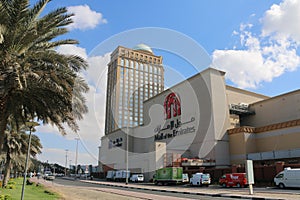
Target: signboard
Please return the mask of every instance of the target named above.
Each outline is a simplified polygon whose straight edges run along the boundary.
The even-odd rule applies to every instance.
[[[182,122],[180,116],[181,118],[181,104],[180,100],[179,95],[173,92],[172,91],[165,99],[164,103],[165,119],[167,120],[166,124],[162,127],[162,125],[158,125],[154,130],[155,137],[154,138],[155,141],[168,139],[171,138],[181,135],[189,133],[192,133],[196,131],[194,126],[192,122],[194,122],[196,118],[192,116],[189,120]]]
[[[245,166],[246,168],[247,180],[249,185],[252,184],[254,184],[254,178],[253,165],[253,161],[251,160],[246,160]]]

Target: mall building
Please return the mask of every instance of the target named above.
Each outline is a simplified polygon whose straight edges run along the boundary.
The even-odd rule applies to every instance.
[[[281,160],[295,162],[300,162],[300,90],[291,92],[274,97],[270,97],[226,85],[225,80],[225,72],[211,68],[207,68],[194,76],[145,100],[143,104],[143,121],[138,126],[120,125],[118,129],[106,133],[101,139],[101,147],[99,147],[99,165],[103,172],[112,169],[126,169],[126,164],[132,173],[144,173],[146,181],[151,179],[155,170],[163,167],[180,165],[186,167],[221,168],[228,167],[234,164],[244,164],[245,160],[249,159],[255,162],[274,162]],[[116,124],[119,118],[114,118]]]

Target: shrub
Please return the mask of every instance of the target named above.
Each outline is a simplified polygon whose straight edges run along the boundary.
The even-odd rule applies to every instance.
[[[14,181],[8,181],[8,184],[15,185],[16,185],[16,182]]]
[[[11,195],[5,194],[6,195],[3,194],[1,195],[0,196],[0,200],[12,200],[12,199]]]
[[[50,195],[54,195],[54,193],[50,191],[46,190],[43,192]]]
[[[4,198],[4,200],[12,200],[12,199],[11,195],[6,194]]]
[[[8,184],[6,187],[6,188],[11,189],[15,189],[16,187],[16,186],[12,184]]]

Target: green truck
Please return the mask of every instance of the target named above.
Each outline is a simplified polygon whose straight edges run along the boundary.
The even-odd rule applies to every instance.
[[[156,185],[160,184],[161,185],[174,184],[178,184],[183,182],[183,175],[182,177],[183,172],[183,168],[181,167],[166,167],[168,168],[163,168],[156,170],[156,172],[153,178],[153,180],[155,184]]]

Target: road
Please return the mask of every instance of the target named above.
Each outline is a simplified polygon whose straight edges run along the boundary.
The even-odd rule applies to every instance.
[[[214,199],[219,200],[223,199],[228,200],[232,200],[232,198],[217,197],[198,195],[183,194],[179,193],[165,192],[146,190],[142,190],[138,189],[115,187],[102,185],[94,185],[96,184],[82,182],[77,180],[77,181],[59,178],[54,179],[54,184],[56,184],[66,186],[70,186],[82,189],[85,188],[87,192],[94,191],[99,191],[99,195],[101,195],[100,192],[110,193],[112,194],[116,194],[129,197],[135,199],[159,199],[163,200],[167,199],[174,200],[194,199],[209,200]]]

